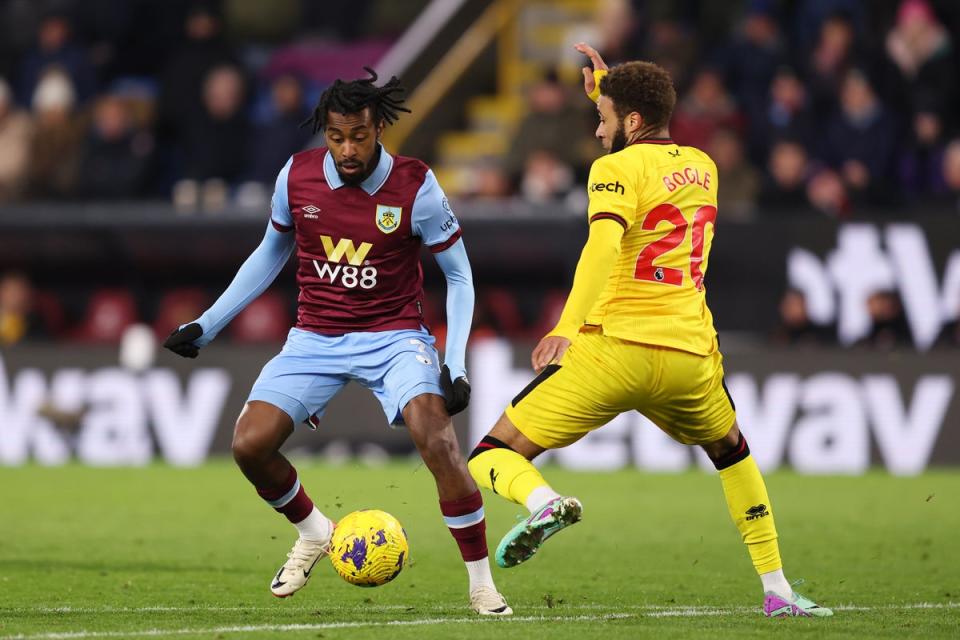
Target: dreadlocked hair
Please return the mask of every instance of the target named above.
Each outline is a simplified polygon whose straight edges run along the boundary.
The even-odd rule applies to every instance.
[[[361,113],[366,107],[371,107],[374,122],[384,121],[388,124],[396,122],[400,111],[410,113],[409,109],[403,107],[405,89],[401,86],[398,78],[394,75],[384,85],[379,87],[374,84],[379,77],[373,69],[365,66],[364,70],[370,74],[370,78],[345,82],[338,79],[323,92],[311,116],[301,124],[301,127],[312,125],[313,134],[321,131],[326,125],[328,111],[344,114]]]

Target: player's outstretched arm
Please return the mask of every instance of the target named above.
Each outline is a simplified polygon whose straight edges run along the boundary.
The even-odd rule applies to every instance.
[[[585,66],[581,69],[584,77],[584,89],[586,94],[592,101],[597,102],[600,92],[599,87],[600,81],[609,68],[600,55],[593,47],[585,43],[581,42],[573,46],[576,50],[589,58],[593,68]]]
[[[445,350],[445,363],[442,370],[441,383],[444,389],[448,414],[454,415],[467,407],[470,396],[470,387],[466,376],[465,363],[466,348],[472,322],[475,298],[471,268],[462,238],[445,250],[434,254],[437,261],[445,276],[447,284],[447,332]]]
[[[184,357],[195,358],[199,348],[211,342],[222,329],[244,308],[270,285],[289,258],[295,246],[295,237],[293,232],[282,232],[274,228],[271,222],[267,227],[263,240],[242,265],[231,283],[214,304],[196,320],[173,331],[164,343],[164,347]]]
[[[557,326],[538,344],[533,353],[531,364],[538,373],[548,364],[560,358],[583,325],[588,314],[603,291],[620,254],[624,227],[616,220],[600,218],[590,223],[590,231],[575,272],[574,282]]]

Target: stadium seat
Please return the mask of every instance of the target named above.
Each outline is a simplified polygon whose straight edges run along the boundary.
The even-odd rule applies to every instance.
[[[533,337],[538,340],[544,336],[556,326],[564,307],[567,297],[567,292],[562,290],[552,290],[544,296],[541,305],[542,310],[540,316],[533,330]]]
[[[34,289],[32,309],[42,324],[44,333],[50,337],[56,338],[63,337],[66,322],[63,305],[55,293],[49,291]]]
[[[82,342],[105,343],[114,343],[119,342],[124,330],[131,324],[139,321],[139,316],[134,298],[130,291],[123,289],[102,289],[94,292],[88,303],[83,321],[74,333],[74,338]]]
[[[174,329],[199,317],[210,304],[210,297],[204,290],[197,288],[175,288],[164,293],[158,304],[154,324],[154,331],[160,337],[164,338]]]
[[[266,292],[251,303],[236,317],[230,325],[230,334],[233,339],[239,342],[250,343],[277,342],[285,340],[287,334],[292,324],[288,308],[288,299],[276,292]]]
[[[511,337],[518,337],[523,333],[524,325],[523,318],[520,312],[515,295],[508,288],[490,287],[481,293],[482,303],[487,311],[487,315],[494,325],[500,335]]]

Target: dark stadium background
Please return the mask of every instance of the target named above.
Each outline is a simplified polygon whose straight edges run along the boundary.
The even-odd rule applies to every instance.
[[[404,80],[411,109],[384,138],[389,151],[418,156],[432,165],[462,223],[478,292],[472,352],[473,405],[457,423],[466,448],[528,379],[528,348],[555,322],[585,236],[586,174],[601,149],[592,136],[596,118],[580,87],[578,40],[594,44],[610,63],[637,58],[656,60],[674,74],[679,100],[671,130],[676,141],[708,150],[718,163],[721,183],[718,223],[706,281],[735,402],[758,459],[767,468],[788,465],[809,473],[860,473],[873,464],[904,475],[960,462],[956,388],[960,375],[960,94],[960,4],[944,0],[541,1],[233,0],[210,2],[142,0],[0,1],[0,464],[61,463],[75,457],[90,464],[199,463],[210,454],[226,453],[232,423],[260,366],[279,348],[295,313],[296,290],[291,267],[194,362],[154,351],[156,341],[212,303],[263,234],[274,177],[290,153],[317,142],[300,126],[324,87],[338,77],[361,77],[363,64]],[[373,397],[354,388],[334,403],[319,433],[299,432],[289,446],[334,457],[404,455],[413,451],[404,434],[388,430]],[[685,468],[696,463],[633,415],[558,457],[561,464],[577,468]],[[442,342],[444,294],[441,274],[425,254],[429,323]]]

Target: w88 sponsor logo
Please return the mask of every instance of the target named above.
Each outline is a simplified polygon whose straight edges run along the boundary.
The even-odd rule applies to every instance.
[[[376,286],[378,273],[377,268],[370,266],[361,267],[350,265],[335,264],[328,262],[320,263],[316,260],[312,260],[320,280],[326,280],[331,284],[336,284],[339,279],[339,284],[346,288],[352,289],[358,286],[363,289],[371,289]]]

